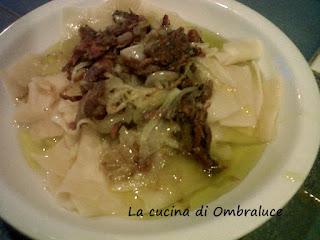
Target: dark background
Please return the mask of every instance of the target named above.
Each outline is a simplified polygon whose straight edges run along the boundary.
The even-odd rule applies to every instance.
[[[318,157],[310,174],[302,187],[294,197],[286,206],[282,216],[273,218],[261,227],[240,240],[320,240],[320,234],[320,157],[318,153]],[[267,18],[280,28],[297,46],[308,61],[320,46],[320,0],[239,0],[239,1],[252,8]],[[49,1],[47,0],[0,0],[0,32],[17,19],[35,8]],[[28,239],[20,234],[7,224],[0,219],[0,240],[24,240]]]

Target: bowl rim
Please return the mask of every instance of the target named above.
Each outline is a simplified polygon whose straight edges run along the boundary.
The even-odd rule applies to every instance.
[[[303,100],[303,106],[306,106],[308,111],[315,111],[314,118],[320,121],[320,112],[316,110],[320,108],[320,96],[318,86],[310,68],[308,64],[297,47],[292,42],[282,31],[267,19],[255,11],[239,2],[232,0],[199,0],[211,4],[219,5],[220,7],[227,8],[237,15],[250,22],[254,19],[255,23],[265,29],[277,39],[277,43],[282,48],[281,52],[286,55],[288,66],[298,78],[308,80],[308,84],[297,84],[298,96],[300,92],[306,93]],[[309,165],[305,166],[303,180],[305,180],[316,158],[320,141],[320,126],[314,127],[307,118],[301,118],[301,132],[305,133],[303,137],[299,139],[299,143],[304,143],[305,151],[304,157],[308,160]],[[17,219],[17,215],[11,214],[10,209],[6,208],[1,200],[0,209],[0,213],[2,218],[11,225],[23,233],[35,239],[56,239],[53,232],[49,233],[40,232],[32,230],[32,221],[27,221],[23,223]],[[80,0],[72,0],[68,1],[58,0],[54,0],[37,8],[20,18],[0,33],[0,39],[5,36],[8,31],[13,31],[17,25],[23,24],[26,20],[39,17],[53,9],[60,9],[78,2]],[[257,228],[267,221],[271,217],[258,219],[254,225],[244,231],[240,231],[237,237],[241,237]],[[301,184],[294,185],[287,197],[278,203],[280,207],[284,206],[298,190],[303,183],[301,180]],[[5,201],[9,201],[18,204],[20,200],[15,198],[14,194],[5,197]],[[27,219],[31,220],[34,213],[24,210],[25,215]],[[206,226],[200,226],[197,230],[193,229],[196,237],[196,232],[203,231]],[[170,235],[170,237],[178,237],[181,232],[177,231],[176,235]],[[84,233],[89,234],[94,234],[86,230],[80,230]],[[4,189],[0,188],[0,192],[4,191],[9,192],[9,189]],[[300,66],[299,69],[295,69],[294,66]],[[293,164],[293,159],[289,161]],[[307,147],[304,141],[308,143]],[[299,150],[293,150],[296,152]],[[164,236],[169,237],[169,235]]]

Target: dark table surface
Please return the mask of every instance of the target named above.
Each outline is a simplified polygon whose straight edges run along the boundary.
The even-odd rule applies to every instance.
[[[320,240],[320,234],[320,157],[319,153],[317,159],[307,179],[301,188],[284,208],[284,213],[281,217],[273,218],[255,231],[240,239],[243,240]],[[238,0],[252,8],[270,20],[289,36],[301,51],[308,61],[320,46],[320,0]],[[37,7],[49,1],[50,0],[0,0],[0,31],[20,17]],[[25,240],[29,239],[20,234],[6,223],[0,219],[0,240]]]

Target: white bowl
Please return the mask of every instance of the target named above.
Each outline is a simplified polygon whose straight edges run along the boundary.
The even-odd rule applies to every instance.
[[[186,19],[228,37],[257,37],[263,41],[266,51],[283,78],[283,94],[279,119],[279,133],[276,141],[269,145],[262,158],[240,185],[209,205],[211,210],[218,206],[233,208],[240,204],[242,208],[258,208],[260,204],[265,208],[282,208],[299,188],[312,166],[318,149],[320,136],[320,102],[318,88],[308,65],[294,44],[276,27],[260,15],[237,2],[230,0],[150,0],[155,4],[165,9],[176,11]],[[268,217],[202,217],[167,218],[153,221],[133,221],[129,219],[110,217],[95,219],[87,219],[62,210],[50,195],[42,189],[40,180],[29,168],[21,155],[15,135],[15,131],[10,124],[13,107],[1,85],[0,92],[0,130],[1,134],[0,145],[0,216],[24,233],[36,239],[82,240],[119,239],[225,239],[236,239],[253,230],[266,221]],[[20,19],[2,33],[0,37],[0,69],[4,68],[28,52],[39,52],[59,40],[62,21],[62,8],[73,5],[78,6],[94,5],[103,1],[70,0],[66,1],[61,0],[51,2],[33,11]]]

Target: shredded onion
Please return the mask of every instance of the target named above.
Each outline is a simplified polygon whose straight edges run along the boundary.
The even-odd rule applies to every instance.
[[[170,84],[171,86],[173,82],[179,78],[179,74],[175,72],[171,71],[157,71],[159,72],[155,72],[149,75],[145,83],[146,86],[151,87],[155,87],[161,89],[170,87]]]
[[[126,58],[128,59],[132,59],[136,60],[141,61],[145,59],[144,50],[144,46],[141,44],[137,44],[139,45],[134,45],[130,47],[123,49],[120,53],[121,56]]]

